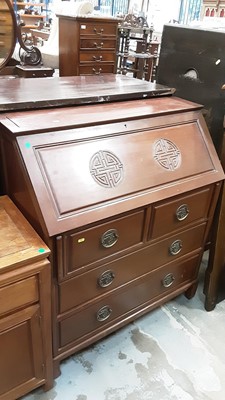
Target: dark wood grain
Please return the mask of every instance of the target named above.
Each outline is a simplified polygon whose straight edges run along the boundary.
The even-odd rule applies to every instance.
[[[160,85],[135,79],[130,77],[111,74],[107,74],[100,76],[54,77],[42,79],[33,78],[27,79],[2,79],[0,87],[0,111],[19,110],[27,110],[45,108],[56,106],[62,106],[109,102],[116,100],[141,99],[164,95],[169,95],[173,93],[173,89]]]

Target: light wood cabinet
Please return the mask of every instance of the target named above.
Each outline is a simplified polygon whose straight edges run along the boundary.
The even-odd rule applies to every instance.
[[[50,286],[50,264],[47,258],[50,252],[12,202],[7,196],[1,196],[0,201],[0,327],[0,400],[14,400],[39,386],[44,385],[47,390],[52,386],[52,362],[51,341]]]

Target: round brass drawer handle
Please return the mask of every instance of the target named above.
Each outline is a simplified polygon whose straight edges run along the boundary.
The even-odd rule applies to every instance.
[[[99,276],[98,281],[98,285],[103,288],[107,287],[112,284],[113,280],[114,280],[115,276],[114,272],[112,270],[108,270],[106,271],[105,271]]]
[[[170,287],[173,283],[175,279],[175,278],[172,273],[168,273],[163,279],[162,281],[162,285],[166,288]]]
[[[94,32],[94,33],[98,35],[102,35],[104,31],[104,29],[102,28],[98,31],[96,27],[95,26],[93,30]]]
[[[108,306],[104,306],[97,311],[97,320],[100,322],[102,322],[108,319],[110,316],[112,312],[112,309],[107,305]]]
[[[176,240],[170,245],[169,250],[169,251],[171,255],[175,255],[179,254],[182,249],[182,247],[183,245],[181,240]]]
[[[94,43],[94,47],[98,49],[102,49],[102,48],[104,44],[102,41],[100,44],[99,44],[95,42]]]
[[[103,57],[102,56],[96,57],[97,56],[92,56],[93,60],[97,62],[99,62],[103,61]]]
[[[176,217],[178,221],[182,221],[186,219],[188,217],[189,213],[189,209],[187,204],[183,204],[177,208],[176,213]]]
[[[101,243],[104,248],[109,248],[113,246],[117,243],[119,237],[118,232],[116,229],[110,229],[103,233],[101,237]]]
[[[94,68],[92,68],[93,73],[96,75],[100,75],[102,71],[102,70],[100,67],[98,71]]]

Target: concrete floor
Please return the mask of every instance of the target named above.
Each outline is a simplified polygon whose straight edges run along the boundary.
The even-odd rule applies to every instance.
[[[212,312],[206,312],[204,308],[204,296],[202,292],[202,283],[207,259],[205,258],[202,264],[199,287],[194,299],[188,300],[182,295],[144,316],[86,350],[67,359],[61,363],[61,376],[55,380],[55,385],[53,389],[46,393],[40,388],[21,399],[26,400],[152,400],[225,400],[225,300],[221,301]]]

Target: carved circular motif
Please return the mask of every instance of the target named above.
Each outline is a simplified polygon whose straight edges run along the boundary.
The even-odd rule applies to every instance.
[[[99,151],[93,155],[90,161],[90,172],[94,180],[99,184],[104,187],[109,188],[115,187],[122,181],[123,177],[123,166],[121,162],[117,156],[111,152],[107,151]]]
[[[179,167],[181,163],[181,155],[180,151],[176,145],[173,142],[166,139],[160,139],[154,143],[154,159],[164,168],[168,170],[173,171]]]

